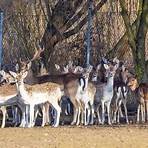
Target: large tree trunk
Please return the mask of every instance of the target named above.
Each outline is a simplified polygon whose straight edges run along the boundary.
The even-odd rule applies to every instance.
[[[43,55],[44,62],[45,66],[47,69],[49,68],[50,58],[54,50],[54,46],[59,42],[79,32],[83,26],[87,23],[87,13],[81,13],[84,12],[86,9],[86,3],[82,4],[83,0],[68,0],[64,1],[60,0],[58,3],[50,16],[50,19],[45,30],[45,32],[42,38],[41,43],[45,47],[45,51]],[[92,10],[92,15],[93,17],[96,12],[98,10],[105,4],[107,0],[101,0],[101,1],[97,3],[96,7]],[[74,28],[70,29],[72,25],[80,19],[82,15],[86,15]],[[80,6],[81,4],[81,10],[77,12],[77,14],[75,13],[76,11]]]
[[[145,51],[145,40],[148,27],[146,17],[148,17],[148,1],[146,0],[141,1],[142,7],[142,13],[141,13],[139,22],[136,27],[137,33],[136,37],[135,35],[132,31],[132,26],[131,28],[130,22],[127,11],[125,6],[125,2],[124,0],[120,0],[120,4],[122,9],[122,15],[125,25],[127,31],[128,41],[130,46],[132,50],[133,55],[133,59],[135,67],[136,75],[138,76],[138,80],[141,81],[146,81],[147,79],[146,75],[146,71]]]
[[[135,57],[136,71],[139,77],[139,79],[143,79],[143,81],[147,81],[148,79],[147,75],[146,74],[146,63],[145,58],[146,60],[145,55],[145,41],[148,28],[148,19],[147,21],[148,15],[148,1],[146,0],[144,0],[143,3],[143,7],[140,21],[138,30],[136,40],[136,46]]]

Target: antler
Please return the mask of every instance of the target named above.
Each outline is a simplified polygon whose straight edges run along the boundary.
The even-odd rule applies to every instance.
[[[37,49],[32,59],[30,60],[31,62],[35,60],[36,59],[41,58],[40,55],[44,50],[46,48],[42,48],[40,47],[38,51]]]

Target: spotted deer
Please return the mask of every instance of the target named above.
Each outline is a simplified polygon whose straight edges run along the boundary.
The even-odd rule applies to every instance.
[[[32,62],[33,61],[38,58],[40,58],[40,54],[45,50],[41,48],[34,54],[34,55],[32,59],[24,62],[21,61],[21,65],[20,69],[17,73],[10,71],[9,72],[15,79],[16,81],[18,93],[20,97],[19,102],[20,102],[25,105],[25,108],[23,112],[23,121],[25,121],[22,126],[25,127],[23,126],[33,127],[35,123],[34,116],[35,116],[34,113],[35,106],[41,105],[41,106],[43,110],[43,119],[42,126],[46,125],[45,124],[45,108],[44,104],[48,103],[54,107],[57,113],[56,119],[53,126],[56,127],[59,125],[59,121],[61,108],[60,107],[58,103],[58,102],[61,98],[62,94],[60,87],[60,85],[55,83],[50,82],[38,83],[38,80],[35,84],[29,85],[30,84],[25,84],[24,81],[27,76],[31,66]],[[28,119],[30,119],[29,121],[29,125],[28,123]],[[26,119],[25,117],[26,115]]]
[[[34,118],[34,109],[36,105],[38,105],[43,104],[48,102],[50,104],[54,107],[57,113],[56,121],[54,121],[54,127],[57,127],[59,124],[60,113],[61,109],[58,103],[60,101],[62,94],[61,89],[60,91],[60,87],[58,84],[49,82],[47,83],[30,85],[24,84],[24,79],[27,75],[28,71],[20,71],[19,73],[15,73],[10,71],[11,75],[16,79],[17,87],[20,96],[20,100],[19,101],[24,104],[25,104],[26,107],[29,106],[29,118],[28,116],[28,112],[26,113],[27,115],[27,117],[26,122],[28,122],[27,120],[30,119],[30,121],[28,127],[33,127],[35,123]],[[43,112],[43,120],[44,122],[45,120],[45,112]],[[46,124],[43,122],[42,125],[43,126]]]
[[[137,123],[141,122],[140,121],[140,112],[141,114],[141,119],[144,124],[145,120],[148,121],[148,84],[146,83],[141,83],[139,84],[136,77],[134,76],[133,76],[129,78],[127,82],[127,84],[134,93],[138,104],[137,113]]]

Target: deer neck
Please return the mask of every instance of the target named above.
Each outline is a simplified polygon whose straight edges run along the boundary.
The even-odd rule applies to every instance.
[[[79,83],[82,91],[86,90],[88,86],[88,78],[81,77],[79,80]]]
[[[27,98],[26,97],[28,98],[27,95],[28,97],[28,94],[26,90],[25,85],[23,81],[23,79],[20,83],[19,85],[18,83],[18,89],[20,94],[23,98]]]
[[[106,86],[109,87],[113,87],[114,79],[114,77],[109,77],[107,81],[107,82]]]

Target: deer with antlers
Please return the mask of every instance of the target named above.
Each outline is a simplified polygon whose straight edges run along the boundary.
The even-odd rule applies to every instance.
[[[61,108],[60,107],[58,103],[59,100],[61,99],[62,93],[58,84],[50,82],[40,84],[36,84],[30,85],[24,84],[24,80],[26,77],[31,66],[32,61],[40,57],[40,53],[43,52],[43,49],[39,49],[34,55],[32,59],[27,62],[22,63],[23,65],[20,70],[20,72],[15,73],[11,71],[10,72],[11,75],[15,78],[17,85],[17,89],[19,93],[18,93],[20,97],[19,102],[20,102],[25,105],[25,109],[23,113],[23,119],[24,117],[26,122],[27,123],[22,126],[33,127],[35,123],[34,116],[35,118],[34,112],[35,106],[40,105],[44,105],[42,106],[43,112],[43,119],[42,126],[46,125],[45,124],[45,113],[44,104],[47,103],[51,104],[55,109],[57,113],[56,119],[53,126],[56,127],[59,125],[59,121]],[[30,119],[29,121],[29,125],[28,123],[28,119]],[[25,119],[25,114],[26,114],[26,118]],[[29,106],[29,110],[28,112],[28,108]],[[28,114],[29,112],[29,116]]]

